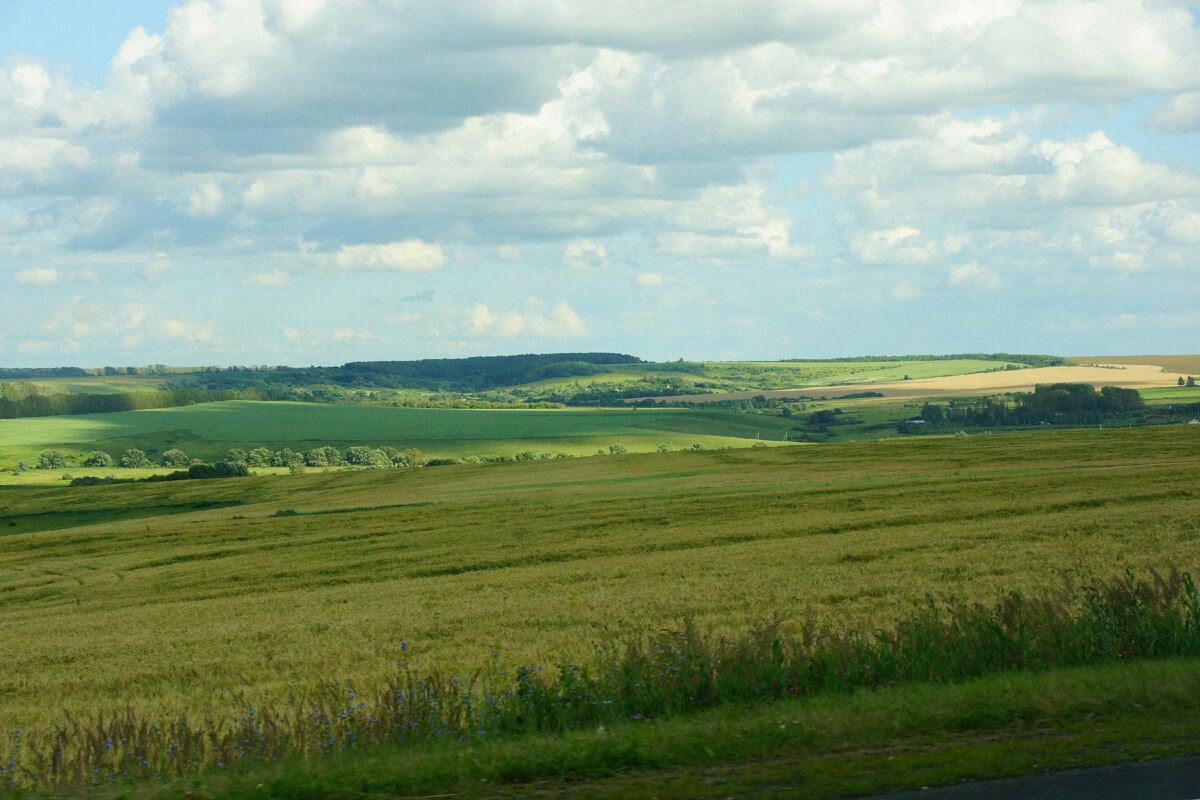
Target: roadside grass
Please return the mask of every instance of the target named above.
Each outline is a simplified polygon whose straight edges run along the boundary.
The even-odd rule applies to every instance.
[[[1067,669],[1043,673],[1004,673],[953,686],[908,685],[891,690],[788,701],[755,707],[726,706],[691,716],[620,724],[596,731],[528,735],[467,742],[367,748],[330,760],[291,758],[277,764],[228,767],[178,779],[89,788],[86,797],[156,798],[190,796],[197,798],[357,798],[430,796],[495,797],[593,796],[630,798],[739,796],[765,793],[782,797],[833,798],[1084,766],[1192,754],[1200,751],[1200,723],[1195,712],[1200,691],[1196,661],[1175,660]]]
[[[1111,715],[1124,711],[1200,709],[1200,596],[1190,576],[1173,569],[1138,580],[1132,572],[1035,596],[1010,593],[992,605],[943,606],[930,598],[888,629],[836,631],[807,627],[798,635],[782,634],[778,620],[767,620],[730,639],[702,632],[689,625],[678,631],[619,635],[601,641],[589,663],[504,670],[494,660],[469,674],[423,673],[401,661],[391,682],[373,695],[339,683],[280,706],[242,701],[217,718],[154,717],[131,707],[105,718],[63,721],[46,735],[9,736],[8,789],[67,789],[152,781],[224,770],[255,770],[299,757],[322,762],[388,744],[410,747],[443,742],[446,750],[536,733],[593,732],[589,740],[573,740],[569,772],[597,775],[615,766],[659,766],[638,750],[617,751],[587,746],[605,731],[632,733],[640,720],[686,718],[713,708],[740,709],[726,719],[744,729],[734,736],[724,729],[690,757],[700,763],[744,758],[749,743],[757,757],[788,744],[828,742],[829,731],[811,723],[814,715],[830,711],[830,695],[850,699],[832,703],[859,733],[864,722],[894,738],[898,733],[1005,728],[1024,716],[1020,706],[1040,708],[1042,717],[1077,716],[1082,699]],[[963,692],[984,676],[1065,670],[1065,677],[1039,686],[1041,697],[1012,701],[1005,691]],[[1168,659],[1162,680],[1133,692],[1127,675],[1111,670],[1150,659]],[[526,781],[547,774],[546,756],[541,751],[506,765],[495,778]],[[1107,682],[1081,689],[1091,676],[1071,670],[1107,665]],[[915,683],[939,688],[906,707],[903,689]],[[456,787],[414,784],[403,791],[427,794]],[[888,699],[871,715],[861,705],[871,694]],[[460,783],[464,776],[441,769],[437,779]],[[764,708],[776,719],[775,725],[762,725]],[[559,750],[555,773],[564,774],[561,745]],[[675,738],[697,724],[674,726]]]

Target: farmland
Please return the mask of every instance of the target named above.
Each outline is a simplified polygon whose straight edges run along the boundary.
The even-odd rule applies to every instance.
[[[316,691],[336,679],[368,687],[389,674],[403,641],[419,665],[464,670],[496,653],[508,664],[553,664],[587,657],[600,625],[615,620],[628,627],[678,626],[685,617],[720,631],[736,631],[777,611],[792,626],[810,618],[834,627],[879,622],[901,612],[923,592],[970,601],[1056,586],[1065,574],[1109,574],[1117,563],[1141,570],[1170,563],[1196,571],[1200,510],[1200,431],[1179,427],[916,440],[808,447],[634,455],[592,459],[83,488],[0,491],[4,546],[0,559],[0,638],[8,644],[2,726],[35,730],[71,713],[82,717],[128,705],[154,713],[228,711],[232,696],[268,700]]]
[[[116,455],[129,447],[158,452],[177,447],[191,456],[219,460],[229,448],[261,445],[299,449],[327,445],[367,444],[417,447],[431,457],[506,454],[529,450],[588,456],[617,442],[632,451],[650,451],[665,443],[675,449],[700,442],[711,448],[731,444],[746,446],[758,435],[778,441],[790,426],[783,419],[748,417],[721,410],[477,410],[230,401],[176,408],[102,414],[0,420],[0,461],[35,460],[42,447],[63,447],[79,452],[101,449]]]
[[[888,398],[920,399],[946,397],[962,397],[1030,391],[1038,384],[1071,382],[1139,389],[1175,388],[1182,373],[1169,372],[1153,364],[1129,364],[1117,366],[1086,366],[1048,367],[919,377],[910,376],[911,380],[899,380],[884,373],[874,376],[874,382],[864,383],[857,377],[827,388],[822,394],[830,395],[874,391]],[[745,399],[761,392],[744,391],[740,392],[663,397],[658,399],[676,401],[709,402],[726,399]],[[812,387],[774,390],[761,393],[768,397],[785,397],[798,394],[812,395]]]

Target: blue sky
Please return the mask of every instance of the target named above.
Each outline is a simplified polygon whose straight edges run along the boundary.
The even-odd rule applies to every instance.
[[[1195,5],[1167,0],[1000,0],[996,2],[868,0],[633,2],[302,0],[189,0],[181,3],[0,0],[0,365],[291,364],[565,350],[618,350],[656,359],[761,359],[1003,350],[1071,355],[1196,352],[1200,328],[1200,33]]]

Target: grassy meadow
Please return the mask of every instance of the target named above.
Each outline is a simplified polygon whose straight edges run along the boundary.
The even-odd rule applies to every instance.
[[[320,693],[338,680],[368,689],[391,676],[402,651],[418,667],[465,671],[493,659],[505,665],[566,663],[587,659],[606,630],[679,628],[685,618],[704,629],[734,633],[777,613],[793,635],[806,625],[871,627],[907,614],[926,592],[967,602],[1057,587],[1065,576],[1108,575],[1126,565],[1141,572],[1168,564],[1200,573],[1200,429],[1163,427],[948,438],[447,467],[52,489],[0,488],[0,638],[7,646],[0,680],[0,729],[35,731],[59,722],[132,708],[143,714],[229,714],[246,703]]]
[[[486,410],[419,408],[280,402],[226,401],[174,408],[113,413],[0,420],[0,463],[35,462],[40,451],[51,446],[78,453],[101,449],[118,458],[125,449],[136,448],[152,454],[178,447],[191,456],[219,461],[229,449],[262,446],[303,450],[328,444],[341,448],[362,444],[420,448],[428,457],[447,458],[471,455],[514,455],[524,450],[589,456],[618,442],[634,452],[654,451],[663,443],[677,449],[699,442],[710,448],[728,445],[747,446],[756,436],[778,442],[793,424],[779,417],[752,417],[718,409],[604,409]]]

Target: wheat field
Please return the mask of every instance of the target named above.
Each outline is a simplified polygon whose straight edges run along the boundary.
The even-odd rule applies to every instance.
[[[244,702],[299,697],[341,680],[369,686],[390,674],[402,648],[419,667],[465,671],[494,657],[505,664],[555,664],[585,659],[604,627],[676,628],[686,618],[719,631],[734,631],[778,613],[793,627],[808,619],[835,626],[882,622],[906,613],[927,592],[964,602],[1057,585],[1065,574],[1110,574],[1123,566],[1200,568],[1200,429],[1174,427],[912,440],[753,450],[628,455],[588,459],[134,485],[0,491],[0,727],[36,730],[71,714],[83,718],[128,707],[143,713],[228,713]]]

